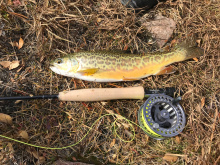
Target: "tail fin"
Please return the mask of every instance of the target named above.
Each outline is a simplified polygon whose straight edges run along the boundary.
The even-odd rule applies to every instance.
[[[204,50],[202,48],[195,46],[194,47],[190,47],[186,48],[187,51],[185,59],[187,59],[185,60],[189,59],[202,56],[204,55]]]
[[[201,48],[196,45],[198,45],[195,38],[191,38],[191,37],[187,39],[178,45],[177,46],[178,48],[182,48],[186,50],[187,50],[186,57],[185,55],[185,60],[197,57],[199,57],[204,55],[204,50]]]

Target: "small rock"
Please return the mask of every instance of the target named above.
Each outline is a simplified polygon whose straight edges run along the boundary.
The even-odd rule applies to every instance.
[[[172,35],[175,28],[176,28],[176,24],[174,20],[170,18],[165,17],[161,15],[156,15],[154,19],[155,20],[146,21],[146,17],[144,15],[143,17],[140,21],[142,26],[144,26],[152,35],[156,40],[157,43],[160,48],[164,45],[171,36]]]

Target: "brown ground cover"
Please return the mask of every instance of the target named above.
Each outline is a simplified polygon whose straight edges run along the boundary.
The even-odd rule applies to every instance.
[[[50,150],[33,147],[3,138],[0,139],[0,164],[51,164],[60,158],[64,160],[79,161],[96,164],[204,164],[220,164],[220,119],[219,109],[220,105],[220,73],[220,28],[219,24],[220,16],[220,6],[218,0],[185,0],[169,1],[159,4],[147,14],[149,20],[159,13],[174,20],[178,24],[171,38],[177,40],[185,38],[189,35],[195,35],[201,42],[201,46],[205,51],[205,55],[197,60],[190,60],[172,65],[178,70],[173,75],[153,76],[136,82],[100,83],[90,82],[69,78],[52,73],[49,67],[50,59],[81,50],[112,50],[116,49],[123,50],[128,50],[133,53],[140,53],[153,51],[158,49],[146,29],[140,25],[139,19],[147,12],[141,11],[135,12],[131,9],[126,9],[118,0],[105,0],[101,1],[91,0],[50,0],[12,0],[0,0],[0,61],[19,61],[19,67],[16,62],[7,64],[6,68],[0,65],[0,96],[55,94],[61,91],[85,88],[123,87],[139,85],[153,89],[167,87],[176,87],[184,92],[181,103],[186,112],[187,124],[181,135],[161,141],[157,141],[149,137],[138,127],[134,126],[136,135],[132,142],[123,142],[117,135],[112,124],[116,118],[111,116],[107,116],[99,120],[84,139],[78,144],[72,147],[60,150]],[[21,102],[9,101],[0,101],[1,113],[8,114],[12,119],[12,124],[4,121],[0,123],[0,134],[35,145],[49,147],[62,147],[73,144],[82,139],[92,125],[100,116],[110,113],[120,114],[128,119],[137,123],[137,113],[144,100],[122,100],[98,102],[61,102],[57,100],[30,100]],[[119,135],[127,140],[132,140],[132,130],[127,122],[120,119],[117,124]]]

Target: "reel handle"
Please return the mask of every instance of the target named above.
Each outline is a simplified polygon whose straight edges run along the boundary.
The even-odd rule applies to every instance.
[[[62,101],[100,101],[107,100],[126,99],[143,99],[145,95],[145,92],[143,87],[142,86],[138,86],[139,87],[116,88],[99,88],[87,89],[83,89],[67,91],[59,92],[58,98]]]

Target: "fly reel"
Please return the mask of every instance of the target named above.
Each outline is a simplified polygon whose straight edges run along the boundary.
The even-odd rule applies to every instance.
[[[147,135],[157,140],[162,140],[168,137],[172,137],[178,135],[184,129],[186,121],[184,110],[178,102],[179,100],[163,94],[152,94],[141,107],[138,112],[138,120],[141,127]]]

